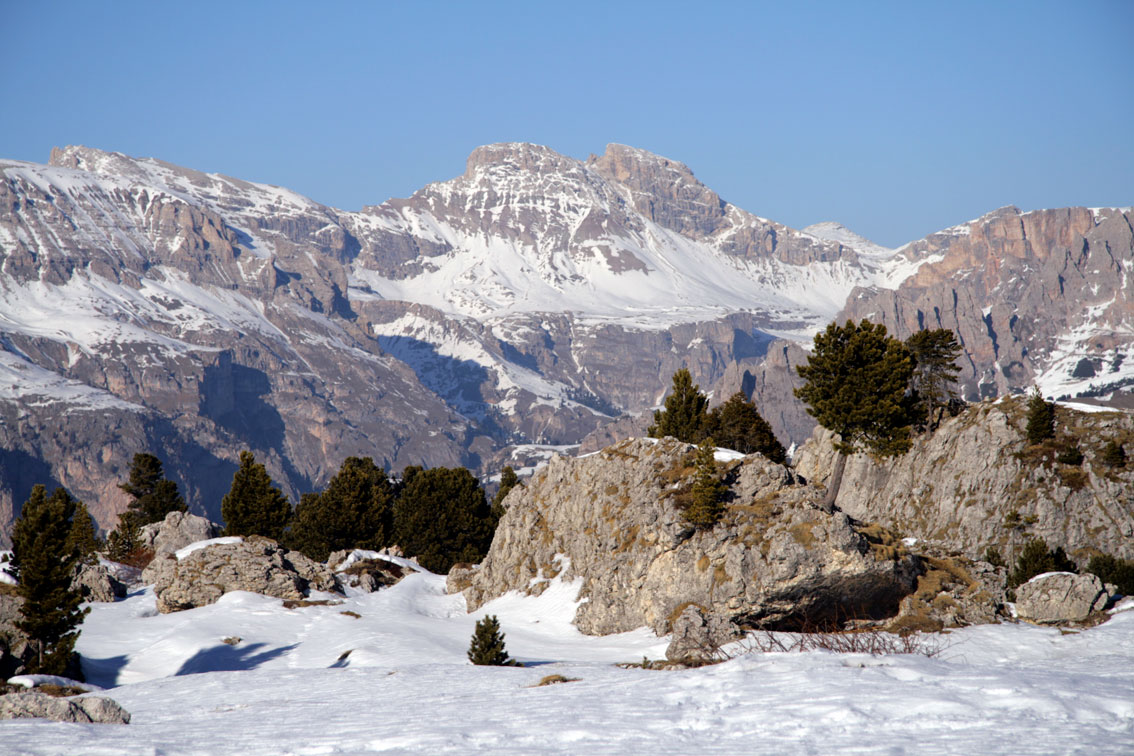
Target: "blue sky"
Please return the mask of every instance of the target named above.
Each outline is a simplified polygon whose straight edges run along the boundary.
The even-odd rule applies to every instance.
[[[687,163],[701,180],[739,207],[796,227],[834,219],[883,244],[896,245],[1010,203],[1025,208],[1134,204],[1134,2],[1119,0],[1076,2],[604,3],[380,2],[69,2],[0,0],[0,29],[7,72],[0,80],[0,157],[45,162],[54,145],[82,144],[286,186],[329,205],[354,210],[460,174],[473,147],[499,141],[531,141],[582,159],[613,141],[641,147]]]

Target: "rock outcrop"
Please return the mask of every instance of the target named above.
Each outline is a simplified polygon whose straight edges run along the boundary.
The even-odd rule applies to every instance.
[[[24,600],[11,586],[0,586],[0,679],[6,679],[23,671],[25,664],[32,658],[34,651],[29,645],[27,635],[15,625],[21,618],[21,610]]]
[[[78,590],[85,601],[100,602],[111,602],[126,595],[126,585],[112,575],[106,566],[102,564],[83,564],[78,565],[71,586],[72,590]]]
[[[1028,539],[1041,536],[1051,549],[1060,546],[1080,561],[1097,551],[1134,559],[1134,464],[1125,468],[1108,467],[1101,460],[1103,446],[1112,439],[1129,444],[1134,440],[1134,414],[1125,411],[1081,413],[1059,406],[1057,414],[1057,438],[1047,447],[1028,447],[1025,437],[1025,401],[1018,397],[968,406],[959,416],[945,420],[933,434],[916,437],[912,449],[904,456],[880,461],[860,454],[848,459],[836,505],[855,519],[873,521],[946,552],[959,552],[973,559],[982,559],[991,545],[1010,561]],[[809,442],[795,456],[795,470],[811,483],[826,484],[834,459],[831,434],[819,427]],[[1058,450],[1076,444],[1085,457],[1080,465],[1062,464],[1057,459]]]
[[[143,576],[146,581],[154,583],[158,612],[167,613],[211,604],[229,591],[248,591],[283,599],[298,600],[307,596],[311,590],[336,591],[338,586],[335,576],[325,565],[314,562],[299,552],[286,550],[271,539],[251,536],[238,543],[211,544],[191,552],[179,560],[174,554],[161,554],[148,566]]]
[[[646,625],[663,635],[690,605],[743,626],[784,628],[838,624],[852,617],[883,617],[896,613],[900,599],[912,589],[918,569],[917,559],[904,550],[871,542],[844,513],[826,514],[818,507],[823,491],[797,482],[789,470],[756,454],[722,465],[730,496],[724,519],[711,529],[698,531],[682,518],[678,504],[691,486],[693,447],[672,439],[637,439],[619,443],[589,457],[571,459],[558,456],[505,499],[506,510],[486,559],[468,578],[472,584],[464,591],[470,610],[510,590],[539,593],[553,577],[582,580],[575,623],[584,634],[609,634]]]
[[[741,636],[736,624],[714,613],[707,614],[697,606],[691,605],[684,609],[672,623],[671,633],[672,637],[665,653],[666,659],[673,662],[705,662],[719,660],[721,647]]]
[[[153,550],[155,554],[171,554],[190,544],[220,536],[223,530],[221,526],[203,517],[181,512],[169,512],[163,521],[148,524],[141,529],[140,540],[141,546]]]
[[[1104,609],[1109,600],[1109,596],[1101,580],[1093,574],[1077,574],[1065,572],[1044,573],[1017,587],[1016,611],[1020,618],[1040,623],[1076,622],[1087,619],[1091,613]]]
[[[25,692],[10,693],[0,696],[0,719],[39,718],[62,722],[112,724],[128,724],[131,718],[130,714],[112,699],[102,696],[86,696],[70,698],[56,698],[33,689]]]

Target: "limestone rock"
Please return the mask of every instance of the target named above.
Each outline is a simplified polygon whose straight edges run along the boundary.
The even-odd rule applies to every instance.
[[[310,590],[335,591],[338,587],[335,576],[325,565],[314,562],[300,553],[282,548],[273,540],[252,535],[238,543],[211,544],[190,553],[180,560],[170,554],[158,555],[144,573],[146,579],[154,580],[158,611],[165,613],[212,604],[225,593],[238,590],[254,592],[279,598],[297,600],[306,597]]]
[[[446,588],[449,593],[455,593],[460,592],[471,586],[473,577],[476,571],[476,566],[468,563],[455,563],[446,576]]]
[[[1100,579],[1092,574],[1077,575],[1065,572],[1038,575],[1017,588],[1016,610],[1020,618],[1042,623],[1052,623],[1085,620],[1092,612],[1102,610],[1107,604],[1109,597]]]
[[[126,586],[113,575],[104,564],[79,564],[71,585],[72,590],[79,590],[85,601],[110,602],[126,596]]]
[[[694,604],[684,609],[672,623],[672,639],[665,652],[668,661],[712,661],[720,658],[719,648],[741,636],[739,630],[734,623],[714,613],[707,614]]]
[[[6,586],[0,593],[0,680],[22,673],[26,664],[32,657],[34,653],[28,642],[28,636],[15,625],[21,618],[21,609],[24,599]]]
[[[1069,443],[1073,435],[1086,457],[1081,466],[1059,465],[1052,453],[1032,459],[1024,437],[1025,399],[1017,397],[967,406],[958,416],[946,419],[934,433],[915,437],[912,449],[905,456],[877,461],[862,453],[848,458],[836,506],[855,519],[875,522],[930,545],[980,560],[992,545],[1010,562],[1029,538],[1042,537],[1051,549],[1061,545],[1072,558],[1085,559],[1092,553],[1101,552],[1134,559],[1134,469],[1119,470],[1104,466],[1099,459],[1106,438],[1127,438],[1134,430],[1134,412],[1079,412],[1062,406],[1058,408],[1059,443]],[[795,457],[795,470],[811,483],[826,484],[834,459],[833,434],[820,427]]]
[[[181,512],[169,512],[163,521],[146,525],[141,530],[140,542],[143,547],[152,549],[155,553],[173,553],[189,544],[221,536],[223,528],[204,517]]]
[[[346,568],[338,573],[339,580],[347,586],[357,588],[368,593],[394,585],[412,571],[392,562],[378,558],[355,561]]]
[[[692,483],[694,447],[671,439],[633,439],[584,458],[555,457],[520,489],[514,489],[489,551],[464,592],[470,611],[510,590],[537,592],[551,579],[582,580],[576,624],[585,634],[616,633],[647,625],[660,635],[669,632],[676,616],[691,603],[743,626],[790,628],[813,623],[830,625],[855,616],[881,617],[895,614],[900,598],[912,589],[918,561],[903,549],[878,550],[843,513],[820,512],[821,489],[799,484],[788,469],[754,454],[724,466],[731,497],[724,519],[711,529],[697,531],[682,518],[677,503]]]
[[[56,698],[34,690],[12,693],[0,696],[0,719],[33,718],[42,718],[61,722],[84,723],[126,724],[130,723],[130,714],[116,702],[109,698],[101,696],[86,696],[75,698]]]

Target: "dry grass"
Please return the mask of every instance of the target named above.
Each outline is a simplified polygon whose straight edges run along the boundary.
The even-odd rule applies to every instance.
[[[344,602],[337,600],[330,600],[326,599],[320,600],[313,600],[301,599],[299,600],[284,600],[283,607],[289,609],[301,608],[313,606],[337,606]]]
[[[222,638],[222,642],[226,644],[231,646],[235,646],[239,644],[242,640],[242,638],[238,636],[230,636],[223,639]]]
[[[558,684],[579,681],[581,678],[569,678],[559,674],[552,674],[543,677],[534,687],[541,687]]]
[[[362,617],[359,613],[349,610],[344,610],[339,613],[344,615],[358,619]]]

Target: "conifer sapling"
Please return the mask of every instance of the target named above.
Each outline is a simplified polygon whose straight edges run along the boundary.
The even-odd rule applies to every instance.
[[[520,666],[518,662],[511,659],[508,655],[505,648],[504,636],[501,632],[497,616],[489,615],[478,621],[473,634],[468,652],[468,658],[475,665],[512,666]]]

